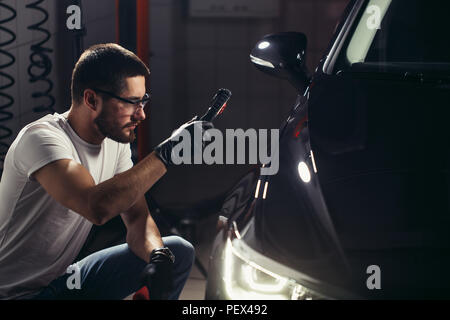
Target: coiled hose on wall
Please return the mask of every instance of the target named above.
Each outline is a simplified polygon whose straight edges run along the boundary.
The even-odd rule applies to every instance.
[[[9,74],[5,72],[5,69],[13,65],[16,60],[12,54],[3,49],[6,46],[12,43],[16,40],[16,36],[14,32],[2,25],[16,18],[16,10],[10,6],[0,1],[0,10],[6,9],[9,13],[8,16],[0,21],[0,39],[6,39],[0,42],[0,56],[4,62],[0,64],[0,80],[2,84],[0,86],[0,178],[3,171],[3,165],[6,154],[9,148],[7,141],[13,134],[13,132],[10,128],[6,126],[6,122],[14,118],[11,108],[14,104],[14,97],[4,92],[7,89],[11,87],[15,84],[15,79]]]
[[[32,83],[41,82],[46,84],[46,89],[39,91],[32,92],[32,98],[38,99],[41,98],[46,98],[47,103],[33,107],[33,111],[37,113],[45,112],[46,113],[54,113],[55,98],[53,96],[51,92],[53,88],[53,81],[48,77],[52,70],[52,62],[48,54],[54,52],[51,48],[44,46],[51,38],[51,33],[42,26],[48,21],[48,13],[46,9],[41,7],[40,4],[45,0],[38,0],[26,5],[26,8],[36,10],[44,15],[42,20],[26,28],[32,31],[39,31],[45,35],[44,39],[35,44],[31,45],[30,64],[27,71],[29,76],[29,81]]]

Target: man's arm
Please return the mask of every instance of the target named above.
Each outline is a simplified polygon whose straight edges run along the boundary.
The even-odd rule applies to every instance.
[[[53,198],[66,207],[78,213],[97,225],[101,225],[121,213],[127,211],[136,204],[153,185],[156,182],[165,174],[166,170],[165,166],[153,152],[143,159],[140,162],[130,169],[117,175],[110,179],[96,185],[92,177],[86,168],[74,161],[68,159],[58,160],[47,165],[36,171],[33,176]]]
[[[122,213],[121,216],[126,226],[127,232],[126,240],[130,249],[139,257],[148,263],[149,261],[151,251],[156,248],[164,246],[160,233],[153,219],[150,214],[145,198],[146,197],[141,197],[126,213]]]
[[[36,179],[50,195],[60,203],[85,217],[95,224],[101,225],[117,215],[130,209],[167,171],[166,166],[172,164],[171,157],[171,151],[173,147],[182,136],[184,131],[193,132],[196,126],[200,126],[203,131],[213,125],[209,122],[197,121],[193,119],[174,131],[170,137],[155,148],[155,150],[130,169],[119,174],[110,179],[96,185],[90,173],[81,165],[72,160],[66,159],[55,161],[36,171],[33,175]]]

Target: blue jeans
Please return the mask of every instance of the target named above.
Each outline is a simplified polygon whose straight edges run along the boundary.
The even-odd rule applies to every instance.
[[[124,299],[144,286],[139,280],[141,273],[146,265],[146,262],[139,258],[129,249],[127,244],[122,244],[96,252],[75,263],[80,271],[80,289],[69,289],[67,283],[68,277],[73,277],[73,273],[67,273],[52,282],[32,299],[42,300],[75,299],[86,299],[109,300]],[[175,260],[173,268],[174,289],[169,296],[169,300],[177,300],[187,280],[194,262],[194,248],[189,242],[178,236],[169,236],[162,238],[164,245],[168,247],[172,251],[175,256]]]

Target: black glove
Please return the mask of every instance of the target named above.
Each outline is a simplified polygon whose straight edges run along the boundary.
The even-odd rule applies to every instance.
[[[149,292],[149,296],[150,300],[167,300],[173,289],[173,277],[172,272],[174,257],[168,248],[167,248],[153,250],[151,255],[149,264],[144,269],[141,275],[141,279],[143,283],[147,288]]]
[[[174,131],[170,137],[158,145],[154,150],[159,159],[168,167],[174,164],[172,157],[172,149],[179,143],[181,143],[184,138],[181,138],[183,130],[189,132],[191,139],[191,163],[193,163],[195,153],[202,153],[205,145],[204,135],[206,130],[213,128],[213,124],[210,122],[198,120],[198,116],[193,118],[193,119],[179,127],[178,129]],[[194,130],[199,130],[202,138],[202,143],[200,146],[194,139]]]

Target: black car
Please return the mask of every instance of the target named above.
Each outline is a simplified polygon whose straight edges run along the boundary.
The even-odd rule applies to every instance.
[[[450,196],[449,182],[450,118],[450,29],[447,18],[450,8],[449,1],[354,0],[349,3],[326,53],[313,74],[309,76],[305,66],[306,37],[303,33],[287,32],[267,35],[257,44],[250,57],[257,68],[266,73],[288,80],[300,92],[288,118],[280,128],[279,153],[279,172],[275,175],[263,176],[258,169],[247,174],[227,196],[220,213],[221,228],[215,240],[211,254],[206,299],[389,299],[450,298]]]

